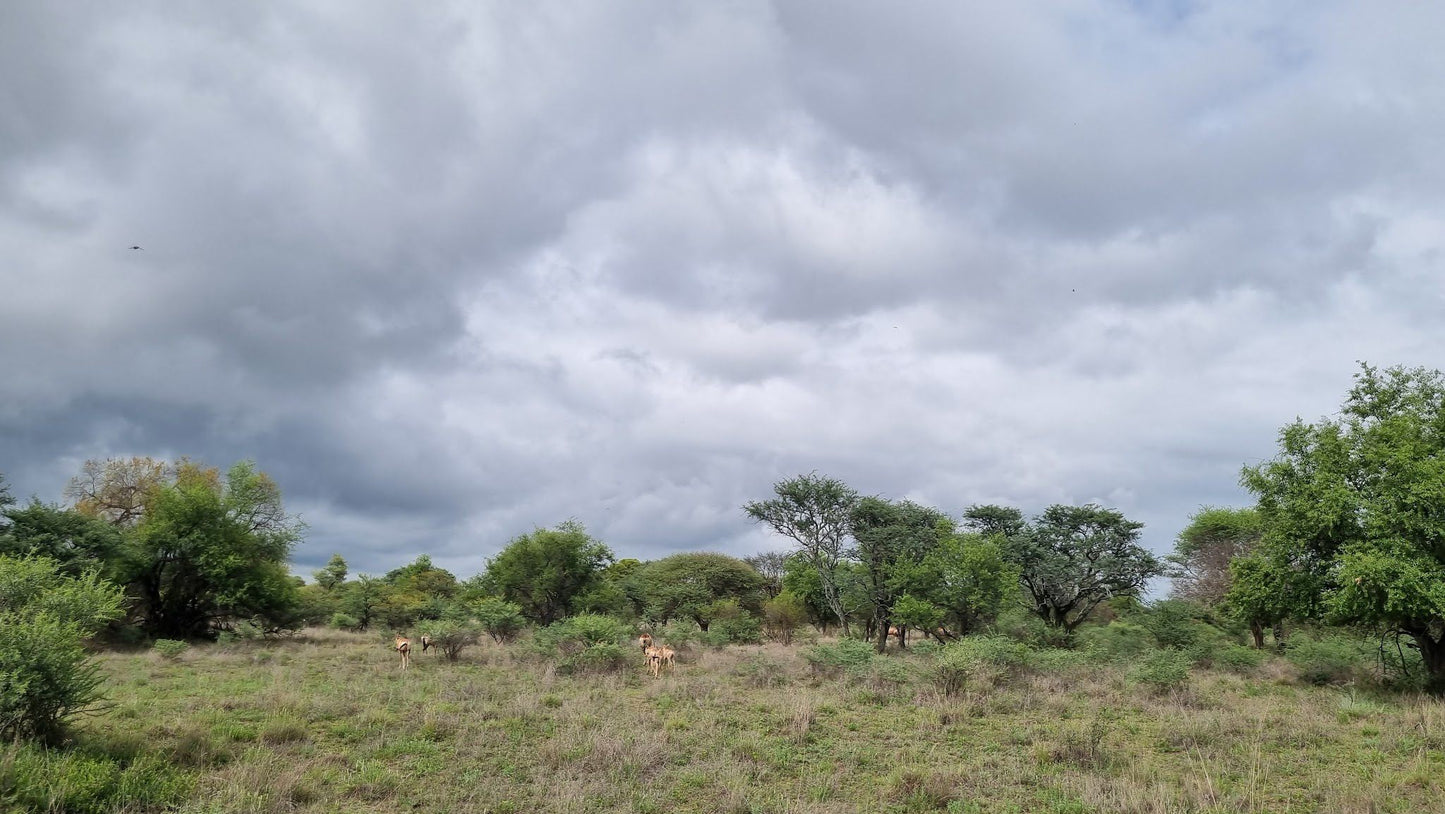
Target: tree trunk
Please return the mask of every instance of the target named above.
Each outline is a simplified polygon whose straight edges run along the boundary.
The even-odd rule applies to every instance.
[[[1280,650],[1284,650],[1285,640],[1285,631],[1283,622],[1279,621],[1274,623],[1272,627],[1276,648]]]
[[[1254,649],[1262,649],[1264,645],[1264,629],[1262,623],[1257,620],[1250,620],[1250,630],[1253,637],[1254,645]]]
[[[1424,666],[1428,674],[1426,688],[1431,694],[1438,696],[1445,695],[1445,634],[1439,639],[1434,639],[1427,633],[1415,633],[1411,634],[1419,648]]]

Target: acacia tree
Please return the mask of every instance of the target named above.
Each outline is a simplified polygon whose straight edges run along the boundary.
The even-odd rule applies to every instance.
[[[1144,524],[1127,520],[1121,513],[1092,504],[1081,506],[1051,505],[1031,523],[1023,523],[1021,513],[1003,506],[971,506],[966,516],[997,521],[990,526],[974,521],[975,527],[991,529],[1003,546],[1009,560],[1018,567],[1021,586],[1030,599],[1033,611],[1046,623],[1071,634],[1099,603],[1116,596],[1138,596],[1150,578],[1161,574],[1161,565],[1155,556],[1135,543]]]
[[[1244,469],[1242,483],[1256,495],[1265,530],[1262,547],[1268,556],[1288,567],[1297,588],[1291,604],[1295,617],[1322,615],[1334,622],[1372,625],[1404,636],[1422,657],[1432,691],[1445,694],[1445,377],[1437,370],[1392,368],[1382,371],[1363,363],[1337,419],[1327,418],[1310,425],[1298,420],[1281,431],[1279,453],[1270,461]]]
[[[798,543],[798,554],[817,572],[824,602],[841,624],[845,637],[849,631],[848,616],[842,599],[840,566],[846,557],[846,541],[851,528],[852,512],[859,499],[857,492],[838,480],[811,473],[774,484],[775,499],[746,503],[743,510],[755,521],[766,523],[776,532]]]
[[[642,565],[631,578],[641,595],[648,597],[644,613],[657,624],[664,624],[670,619],[680,617],[692,618],[703,631],[707,631],[718,602],[730,599],[736,601],[739,607],[755,615],[761,612],[763,578],[746,562],[721,554],[706,552],[685,552]]]

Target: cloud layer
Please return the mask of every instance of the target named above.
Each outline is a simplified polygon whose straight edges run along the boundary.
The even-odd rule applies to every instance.
[[[467,575],[516,534],[576,517],[621,555],[649,558],[692,548],[743,554],[780,545],[739,511],[783,478],[816,469],[868,492],[923,501],[954,513],[975,502],[1006,502],[1034,513],[1050,503],[1099,501],[1147,523],[1145,543],[1162,552],[1198,505],[1246,503],[1236,483],[1240,466],[1269,456],[1281,424],[1334,411],[1358,362],[1439,365],[1445,171],[1435,135],[1445,128],[1444,55],[1432,40],[1445,12],[1426,4],[1090,2],[1070,5],[922,2],[888,12],[857,2],[687,4],[619,1],[603,5],[311,3],[242,8],[31,4],[0,16],[0,452],[0,468],[19,494],[54,500],[85,458],[136,454],[258,461],[311,526],[296,565],[305,574],[339,550],[357,571],[385,571],[423,552]]]

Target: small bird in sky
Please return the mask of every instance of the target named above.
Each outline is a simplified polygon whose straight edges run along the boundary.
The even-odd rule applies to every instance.
[[[143,247],[141,247],[137,245],[132,245],[134,246],[128,247],[132,250],[143,250]]]

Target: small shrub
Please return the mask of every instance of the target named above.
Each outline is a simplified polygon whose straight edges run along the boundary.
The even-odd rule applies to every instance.
[[[360,629],[361,623],[357,617],[343,612],[335,612],[330,618],[328,622],[328,627],[337,630],[355,631]]]
[[[466,647],[477,643],[482,635],[481,627],[475,623],[450,620],[439,620],[423,623],[420,627],[420,632],[430,638],[432,644],[450,661],[457,661],[462,650]]]
[[[991,687],[1015,677],[1027,667],[1030,661],[1031,651],[1026,645],[1002,636],[976,636],[951,643],[939,649],[930,671],[933,682],[945,696],[957,695],[967,684],[977,682]]]
[[[483,630],[498,644],[505,644],[513,641],[524,628],[526,624],[519,605],[493,597],[488,597],[475,603],[470,610],[481,625]]]
[[[1149,654],[1129,672],[1130,678],[1156,692],[1165,692],[1181,687],[1187,682],[1192,664],[1192,660],[1188,654],[1177,650],[1160,650]]]
[[[1077,633],[1077,646],[1093,660],[1101,662],[1122,663],[1136,662],[1155,647],[1154,638],[1150,632],[1141,625],[1116,620],[1106,625],[1082,627]]]
[[[190,647],[189,643],[181,640],[163,639],[153,641],[152,650],[165,659],[171,661],[178,660]]]
[[[532,641],[533,648],[543,655],[567,657],[574,656],[592,646],[602,644],[620,645],[631,639],[631,630],[629,626],[611,617],[589,614],[579,614],[536,631]]]
[[[704,636],[705,643],[718,647],[733,644],[762,644],[762,629],[757,617],[745,613],[738,616],[714,621]]]
[[[808,611],[805,601],[787,591],[783,591],[776,597],[764,603],[762,609],[765,629],[769,637],[786,645],[791,645],[795,631],[807,621]]]

